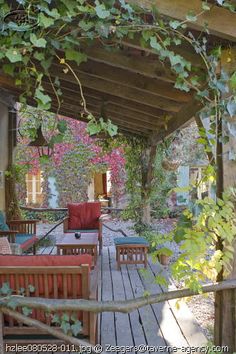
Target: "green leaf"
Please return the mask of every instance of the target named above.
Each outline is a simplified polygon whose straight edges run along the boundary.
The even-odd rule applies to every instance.
[[[35,291],[35,287],[33,285],[29,285],[28,288],[30,293],[36,292]]]
[[[209,11],[210,9],[210,7],[207,2],[203,2],[202,5],[202,9],[205,11]]]
[[[5,295],[10,295],[12,293],[12,289],[10,288],[9,283],[5,282],[0,289],[0,294]]]
[[[65,133],[67,130],[67,122],[64,120],[60,120],[57,125],[57,129],[58,129],[60,133]]]
[[[55,20],[53,18],[45,16],[44,13],[40,13],[38,19],[39,17],[39,23],[42,27],[47,28],[53,25]]]
[[[156,36],[152,36],[150,39],[150,45],[152,48],[157,50],[158,51],[162,50],[162,46],[157,42],[157,40]]]
[[[51,103],[51,99],[49,95],[48,97],[48,95],[43,93],[40,89],[41,88],[37,88],[35,91],[35,98],[37,98],[43,105],[47,105],[50,101]]]
[[[8,300],[7,306],[14,310],[17,308],[17,303],[15,299],[13,297],[12,300],[11,298],[9,302]]]
[[[18,62],[22,60],[22,56],[17,49],[11,48],[9,48],[6,53],[6,57],[8,58],[11,63],[13,63]]]
[[[11,64],[5,64],[2,66],[4,73],[5,73],[11,76],[14,76],[14,72],[15,66]]]
[[[33,55],[36,60],[40,61],[44,59],[45,58],[44,53],[43,53],[36,51],[36,53],[35,51]]]
[[[39,157],[40,164],[42,165],[46,164],[50,161],[50,157],[47,155],[43,155]]]
[[[110,11],[106,10],[106,8],[104,4],[100,4],[97,0],[96,3],[95,11],[96,11],[98,17],[102,19],[104,19],[110,16]]]
[[[54,314],[52,319],[52,323],[59,324],[61,323],[60,318],[58,314]]]
[[[80,333],[82,329],[81,322],[77,320],[73,325],[71,325],[72,334],[75,336],[76,336]]]
[[[230,87],[234,90],[236,90],[236,72],[234,72],[230,78]]]
[[[232,117],[235,115],[236,115],[236,102],[233,100],[232,100],[228,102],[227,105],[227,110],[231,118]]]
[[[80,28],[86,32],[90,30],[90,29],[94,27],[94,23],[90,21],[81,20],[79,23]]]
[[[35,34],[33,33],[31,33],[30,36],[30,40],[32,44],[36,47],[43,48],[45,48],[47,43],[45,39],[43,38],[37,38]]]
[[[80,52],[72,49],[67,49],[65,52],[65,56],[67,60],[71,60],[75,61],[79,66],[83,61],[84,63],[87,59],[87,58],[86,54]]]
[[[197,19],[197,17],[193,11],[191,11],[186,15],[186,19],[191,22],[195,22]]]
[[[176,20],[172,21],[170,21],[169,24],[171,28],[176,29],[181,26],[181,22],[180,22]]]
[[[109,120],[107,126],[107,130],[108,134],[112,137],[116,135],[118,131],[118,127],[115,125]]]
[[[100,124],[96,123],[98,122],[90,121],[87,125],[86,131],[90,134],[88,135],[94,135],[100,132],[101,132],[102,128],[101,128]]]
[[[27,307],[22,307],[22,312],[24,316],[30,316],[28,315],[32,314],[32,309],[31,309]]]
[[[61,324],[60,328],[62,329],[65,334],[66,334],[70,331],[71,327],[69,323],[65,321],[62,321]]]

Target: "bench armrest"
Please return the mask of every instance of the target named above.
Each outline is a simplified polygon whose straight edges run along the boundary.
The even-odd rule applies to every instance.
[[[16,234],[19,232],[15,230],[7,230],[5,231],[0,231],[0,236],[2,236]]]
[[[98,257],[97,263],[93,271],[91,271],[90,282],[90,290],[89,299],[94,300],[98,299],[97,298],[97,294],[99,281],[100,268],[101,264],[100,257]]]

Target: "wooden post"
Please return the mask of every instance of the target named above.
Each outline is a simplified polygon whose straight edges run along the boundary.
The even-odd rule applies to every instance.
[[[157,150],[157,141],[156,141],[154,133],[153,132],[153,136],[151,136],[149,143],[149,145],[143,149],[141,160],[142,182],[142,189],[141,193],[142,205],[142,222],[147,225],[151,223],[151,219],[150,197],[151,193],[152,183],[154,175],[154,167]]]
[[[8,171],[10,171],[9,175],[5,178],[5,198],[6,212],[6,216],[7,220],[19,219],[21,218],[21,214],[18,203],[17,199],[16,192],[15,180],[16,178],[13,166],[13,152],[16,142],[16,112],[9,111],[9,115],[8,138]]]
[[[216,293],[215,300],[215,318],[214,341],[214,345],[228,346],[230,354],[236,351],[236,289],[233,290],[224,290]],[[223,190],[225,190],[229,187],[236,187],[236,166],[235,161],[230,161],[228,152],[230,147],[236,147],[236,138],[230,137],[229,143],[223,146],[220,142],[217,146],[217,196],[221,196]],[[231,63],[228,67],[228,64],[232,62],[229,60],[226,52],[224,52],[221,61],[222,68],[230,73],[232,70]],[[234,259],[232,263],[232,270],[229,279],[236,279],[236,242],[235,244]],[[221,135],[221,125],[220,123],[218,131]],[[217,247],[222,249],[222,244],[218,243]],[[218,280],[221,280],[223,274],[219,274]]]

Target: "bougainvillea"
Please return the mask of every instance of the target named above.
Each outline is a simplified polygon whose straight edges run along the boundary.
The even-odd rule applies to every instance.
[[[123,149],[118,147],[113,149],[109,152],[104,152],[102,147],[98,143],[97,139],[91,138],[86,131],[86,123],[59,116],[58,120],[64,120],[67,124],[67,130],[64,135],[63,142],[55,144],[53,150],[53,154],[50,159],[43,164],[40,158],[38,148],[27,146],[27,139],[20,137],[16,153],[16,160],[17,164],[28,168],[28,172],[32,174],[37,174],[41,169],[44,179],[42,185],[44,196],[44,206],[48,206],[48,201],[50,197],[48,182],[48,177],[54,176],[56,180],[57,189],[59,193],[59,198],[58,202],[60,206],[64,206],[71,201],[82,201],[87,200],[87,189],[94,173],[105,173],[108,169],[110,172],[110,179],[112,190],[112,195],[116,203],[122,193],[124,181],[124,169],[125,161],[123,153]]]

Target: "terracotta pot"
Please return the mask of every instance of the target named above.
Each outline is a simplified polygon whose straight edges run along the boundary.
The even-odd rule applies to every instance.
[[[161,264],[166,266],[167,265],[169,264],[170,260],[170,256],[165,256],[167,255],[160,254],[159,256],[159,260]]]

